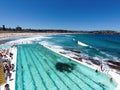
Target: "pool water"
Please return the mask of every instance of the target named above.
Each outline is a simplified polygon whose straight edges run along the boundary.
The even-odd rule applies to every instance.
[[[1,46],[0,44],[0,48],[5,49],[10,49],[12,47],[8,44],[2,44]]]
[[[110,79],[110,76],[104,74],[100,72],[96,73],[95,70],[76,62],[71,60],[56,53],[48,49],[41,45],[37,44],[27,44],[23,45],[18,45],[17,60],[16,78],[16,82],[15,89],[18,90],[115,90],[115,88],[117,85],[113,80],[111,83]],[[62,72],[58,71],[55,66],[57,62],[67,63],[71,63],[75,65],[75,68],[70,72],[65,72],[67,71]]]

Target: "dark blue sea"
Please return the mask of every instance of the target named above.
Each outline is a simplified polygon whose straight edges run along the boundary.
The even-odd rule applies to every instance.
[[[54,35],[47,37],[49,38],[42,39],[42,41],[46,42],[50,45],[52,46],[50,47],[55,47],[55,46],[60,47],[65,50],[69,50],[73,49],[81,52],[82,53],[81,55],[82,59],[84,57],[92,58],[100,60],[109,60],[120,61],[120,35],[109,35],[93,34],[63,34],[59,35]],[[54,48],[56,49],[58,48]]]

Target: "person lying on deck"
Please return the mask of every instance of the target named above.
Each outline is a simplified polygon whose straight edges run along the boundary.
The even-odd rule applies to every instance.
[[[9,84],[6,84],[4,87],[6,88],[3,90],[10,90],[10,88]]]

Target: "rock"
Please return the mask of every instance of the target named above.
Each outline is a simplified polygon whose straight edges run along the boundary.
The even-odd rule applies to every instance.
[[[76,57],[70,57],[72,58],[82,62],[82,58]]]
[[[109,67],[113,69],[115,69],[119,71],[120,71],[120,66],[117,66],[108,64]]]
[[[69,50],[76,53],[82,53],[78,50],[73,49]]]
[[[120,62],[109,60],[107,61],[106,61],[108,66],[113,69],[115,69],[119,71],[120,71]]]
[[[84,62],[87,63],[89,65],[93,65],[89,62]]]
[[[107,62],[115,65],[120,66],[120,62],[109,60]]]
[[[67,54],[64,52],[59,52],[59,53],[63,54]]]

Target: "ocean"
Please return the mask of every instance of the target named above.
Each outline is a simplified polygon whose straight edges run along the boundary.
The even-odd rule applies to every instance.
[[[51,48],[52,48],[56,49],[54,50],[61,49],[68,51],[72,51],[74,50],[82,52],[80,54],[76,54],[73,52],[71,52],[71,54],[74,53],[73,54],[86,59],[87,58],[91,58],[101,61],[107,60],[120,61],[120,35],[109,35],[93,34],[62,34],[58,35],[54,35],[50,36],[47,38],[45,38],[39,41],[39,42],[48,44]]]

